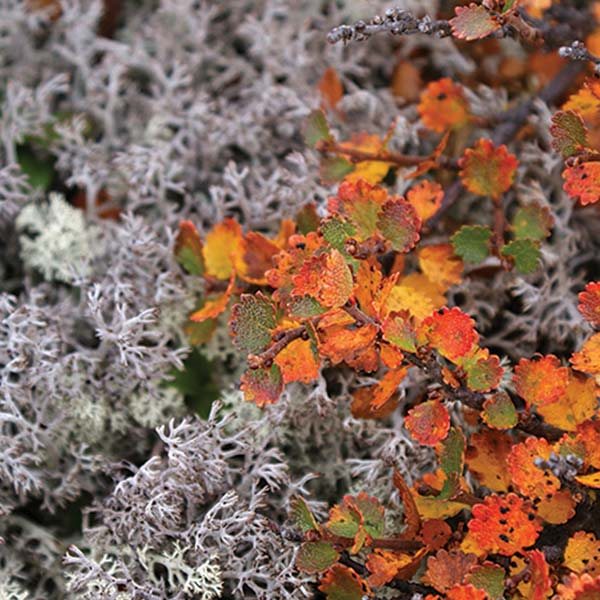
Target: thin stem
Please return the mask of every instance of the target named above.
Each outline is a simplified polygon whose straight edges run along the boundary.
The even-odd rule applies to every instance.
[[[250,354],[247,359],[250,369],[257,369],[263,367],[269,367],[272,363],[275,357],[288,345],[293,341],[302,337],[306,334],[306,330],[305,326],[300,326],[286,331],[266,350],[260,354]]]
[[[330,153],[345,156],[353,163],[365,161],[378,161],[391,163],[397,167],[415,167],[432,160],[432,156],[413,156],[385,150],[375,151],[366,151],[353,148],[349,148],[334,141],[321,141],[317,148],[321,153]],[[441,168],[446,168],[457,169],[457,161],[444,156],[441,156],[436,159],[437,166]]]

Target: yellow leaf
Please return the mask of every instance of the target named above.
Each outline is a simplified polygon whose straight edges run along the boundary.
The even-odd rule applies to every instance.
[[[241,226],[234,219],[228,218],[218,224],[207,234],[203,250],[203,254],[206,267],[206,271],[208,275],[224,280],[229,279],[234,270],[235,263],[242,260],[242,251],[243,239]]]
[[[591,418],[595,413],[597,406],[597,388],[595,379],[571,372],[566,394],[559,397],[559,401],[541,406],[537,406],[536,410],[548,424],[558,427],[566,431],[575,431],[579,424]]]
[[[587,475],[580,476],[576,476],[575,480],[585,486],[596,489],[600,489],[600,471],[596,471]]]

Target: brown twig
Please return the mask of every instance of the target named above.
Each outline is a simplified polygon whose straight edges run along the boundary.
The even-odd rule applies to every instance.
[[[593,64],[596,74],[600,75],[600,58],[592,54],[587,48],[583,42],[579,41],[575,41],[569,46],[562,46],[559,50],[559,55],[570,60],[589,62]]]
[[[274,344],[273,344],[266,350],[260,354],[250,354],[247,358],[249,367],[252,369],[257,369],[263,367],[269,367],[272,363],[275,357],[288,345],[293,341],[307,335],[306,328],[305,326],[300,326],[295,328],[284,331],[278,336]]]
[[[387,150],[373,151],[366,151],[353,148],[349,148],[335,141],[322,140],[317,146],[317,150],[323,153],[328,153],[345,156],[353,163],[365,161],[377,161],[390,163],[397,167],[415,167],[432,160],[432,156],[423,156],[407,155]],[[445,156],[441,156],[436,159],[436,166],[442,168],[457,169],[457,161],[451,158]]]
[[[584,70],[584,64],[575,62],[567,65],[545,86],[537,97],[532,97],[513,108],[507,110],[498,116],[499,123],[492,132],[491,138],[495,145],[507,144],[514,138],[526,122],[538,98],[550,106],[564,96],[579,74]],[[427,223],[428,229],[432,229],[458,200],[465,190],[460,180],[456,180],[446,189],[442,203],[435,215],[429,219]]]

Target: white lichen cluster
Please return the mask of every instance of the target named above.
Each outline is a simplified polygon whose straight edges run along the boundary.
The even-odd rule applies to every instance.
[[[102,252],[96,227],[86,225],[84,213],[68,203],[60,193],[50,193],[48,202],[32,203],[24,207],[16,219],[16,225],[20,234],[21,256],[27,267],[38,270],[47,281],[55,280],[69,283],[90,273],[92,259]]]

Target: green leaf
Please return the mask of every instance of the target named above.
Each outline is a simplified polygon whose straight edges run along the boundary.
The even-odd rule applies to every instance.
[[[463,261],[473,263],[480,263],[488,256],[490,249],[490,240],[493,232],[487,227],[475,225],[476,226],[462,226],[451,238],[451,242],[453,246],[455,254],[460,257]]]
[[[491,600],[499,600],[504,598],[505,584],[504,586],[505,572],[503,568],[491,563],[476,566],[467,576],[466,581],[475,587],[486,592]]]
[[[348,239],[355,235],[356,231],[351,223],[338,217],[331,217],[321,222],[320,231],[324,239],[328,243],[334,248],[345,254],[345,244]]]
[[[299,297],[291,297],[289,300],[289,312],[290,316],[298,318],[308,318],[322,314],[327,311],[327,308],[323,307],[316,299],[311,296],[306,295]]]
[[[449,431],[448,435],[442,443],[442,449],[440,457],[440,466],[443,472],[447,475],[456,475],[461,476],[464,463],[465,439],[461,431],[456,428],[452,427]]]
[[[354,171],[355,165],[343,157],[322,157],[320,165],[320,178],[323,183],[329,184],[341,181],[345,176]]]
[[[261,407],[266,405],[275,403],[279,398],[283,390],[283,378],[279,368],[275,363],[269,368],[248,369],[242,376],[241,381],[241,389],[246,400],[252,402]]]
[[[489,427],[503,430],[510,429],[516,425],[518,421],[518,414],[512,401],[506,392],[499,392],[484,402],[483,409],[481,415],[483,420]]]
[[[377,227],[381,233],[390,243],[393,250],[400,252],[407,252],[414,247],[420,237],[419,233],[421,226],[421,222],[413,206],[402,198],[394,198],[385,203],[378,214]]]
[[[470,390],[480,392],[487,392],[499,385],[503,374],[503,370],[500,364],[499,358],[495,355],[490,356],[470,361],[463,365],[467,376],[467,386]]]
[[[512,258],[514,262],[516,270],[523,274],[528,274],[534,272],[538,267],[540,256],[539,243],[528,239],[516,240],[504,246],[501,251],[501,254]]]
[[[265,350],[270,344],[272,340],[272,331],[277,325],[275,309],[271,301],[261,291],[254,294],[242,294],[239,303],[235,304],[232,310],[230,322],[230,332],[233,343],[237,349],[246,354],[257,354]]]
[[[353,498],[353,504],[362,516],[364,529],[372,538],[378,538],[383,535],[385,526],[384,517],[384,509],[378,499],[362,492]]]
[[[54,178],[54,162],[50,157],[46,158],[39,157],[29,146],[26,145],[17,147],[17,161],[22,171],[28,178],[31,186],[40,189],[44,191],[48,190]]]
[[[330,518],[325,526],[329,531],[335,535],[344,537],[353,538],[358,533],[360,526],[360,515],[352,508],[347,504],[345,499],[343,503],[334,506],[330,512]]]
[[[211,338],[217,326],[217,319],[209,318],[201,322],[189,321],[185,324],[184,330],[190,345],[195,346],[199,346],[207,343]]]
[[[190,221],[185,220],[180,222],[179,229],[174,248],[176,258],[185,270],[192,275],[203,275],[205,268],[202,249],[203,245],[198,232],[194,224]]]
[[[195,348],[184,361],[182,370],[174,369],[171,373],[172,380],[166,381],[165,385],[176,388],[185,398],[186,407],[206,420],[210,412],[211,405],[220,396],[220,388],[214,377],[215,372],[214,365]]]
[[[516,239],[530,239],[536,241],[540,241],[549,236],[551,228],[553,224],[553,219],[548,208],[534,203],[518,208],[513,218],[511,228],[515,235]]]
[[[298,212],[295,219],[298,231],[300,233],[304,235],[312,231],[317,231],[320,221],[315,204],[311,202],[302,207]]]
[[[382,325],[383,338],[390,343],[407,352],[415,353],[417,349],[417,335],[413,324],[407,311],[401,312],[392,312],[385,320]]]
[[[326,570],[337,562],[339,558],[339,554],[331,543],[323,540],[305,542],[301,545],[296,558],[296,567],[300,570],[307,573],[318,573]]]
[[[576,155],[589,146],[587,134],[587,130],[580,115],[574,111],[558,111],[552,118],[552,124],[550,130],[553,137],[552,145],[555,150],[560,153],[566,158]]]
[[[311,112],[308,118],[305,134],[305,142],[311,147],[316,147],[317,144],[322,141],[332,141],[333,137],[330,131],[324,112],[321,110],[316,110]]]
[[[294,496],[290,502],[290,508],[291,518],[295,526],[303,533],[313,530],[318,531],[318,525],[315,518],[305,500],[299,496]]]

